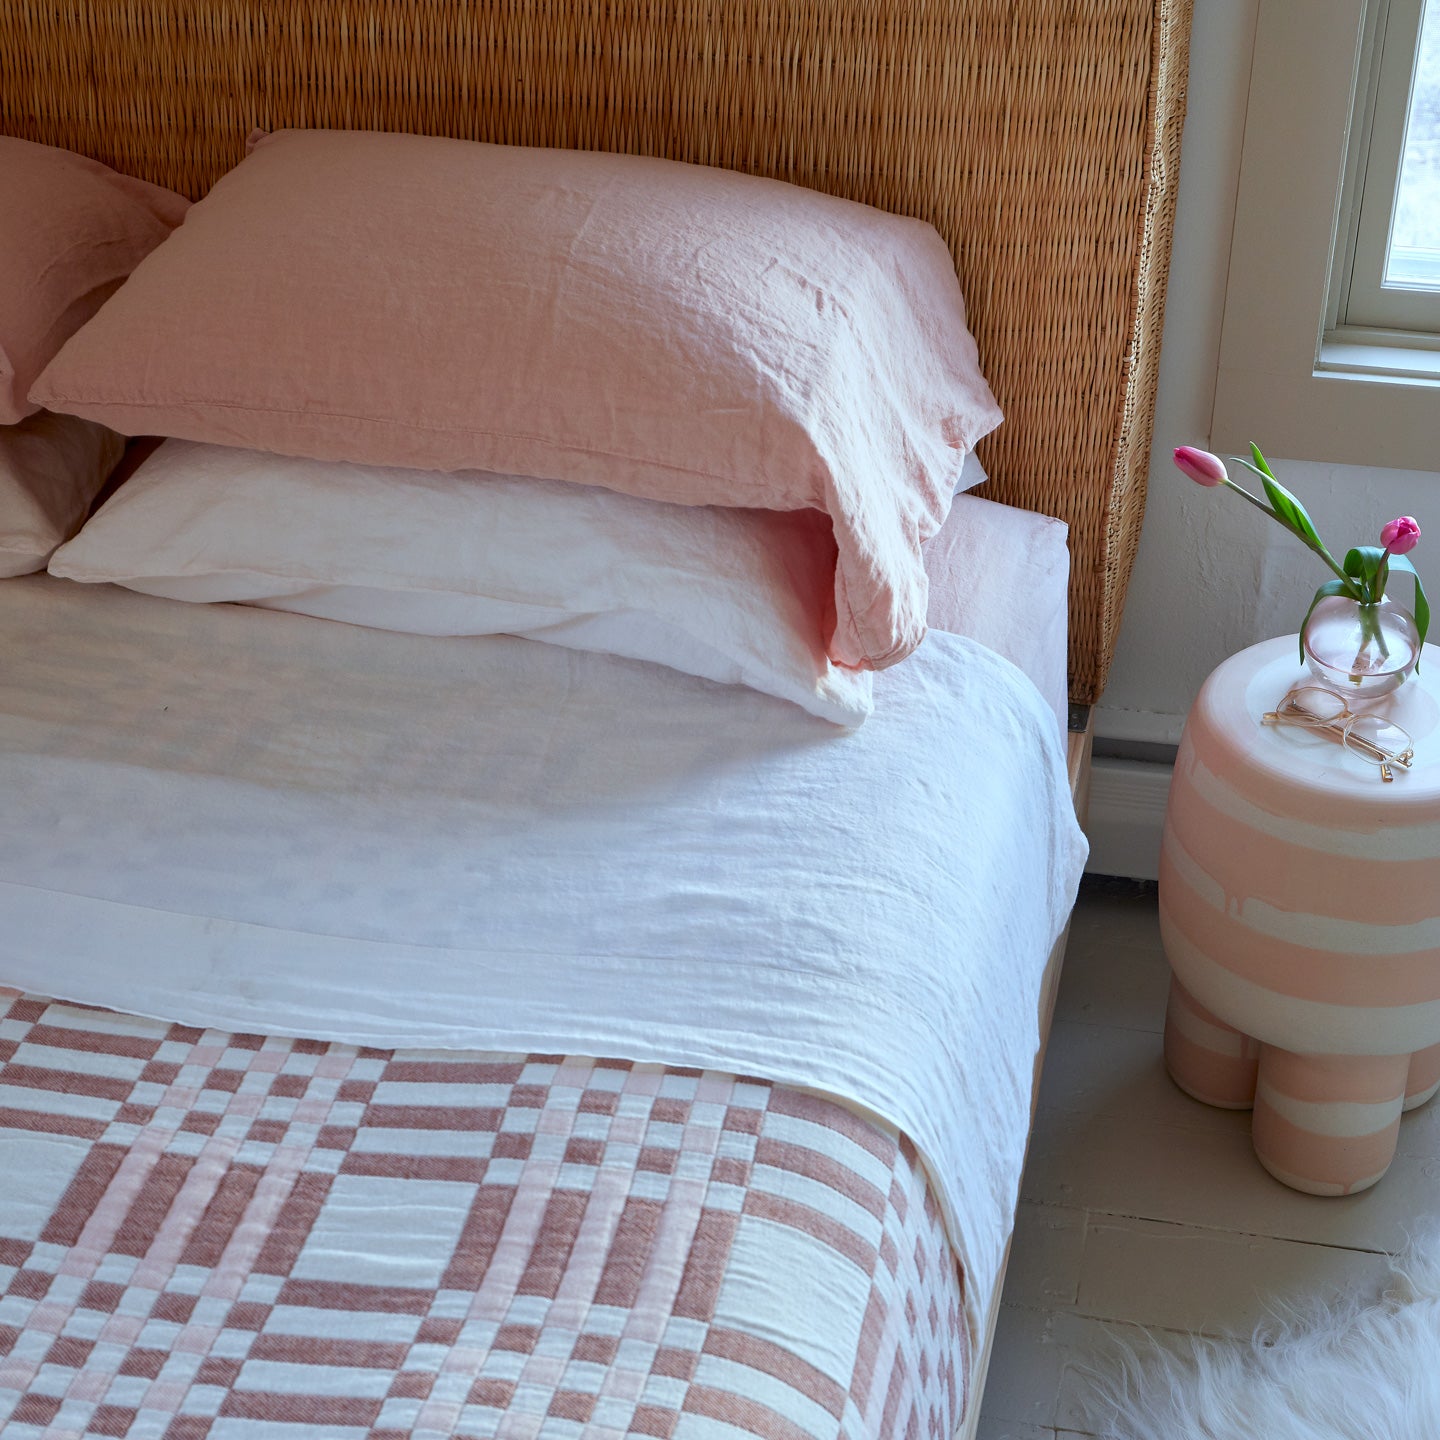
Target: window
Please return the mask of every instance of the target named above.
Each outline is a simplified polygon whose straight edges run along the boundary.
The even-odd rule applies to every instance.
[[[1340,215],[1348,224],[1339,237],[1333,322],[1326,339],[1343,343],[1349,331],[1368,330],[1371,338],[1396,349],[1440,347],[1440,0],[1392,0],[1376,7],[1367,60],[1357,92],[1354,153]],[[1406,369],[1403,357],[1392,358],[1393,369]]]
[[[1243,452],[1250,438],[1289,458],[1423,470],[1436,470],[1434,437],[1440,428],[1440,0],[1260,0],[1211,434],[1212,448]]]

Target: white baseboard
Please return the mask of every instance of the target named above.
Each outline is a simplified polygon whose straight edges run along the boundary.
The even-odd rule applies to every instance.
[[[1087,826],[1091,850],[1086,868],[1088,873],[1154,880],[1158,878],[1159,852],[1166,803],[1173,766],[1103,757],[1093,761]]]
[[[1179,745],[1187,715],[1139,710],[1107,708],[1103,701],[1095,706],[1096,740]]]

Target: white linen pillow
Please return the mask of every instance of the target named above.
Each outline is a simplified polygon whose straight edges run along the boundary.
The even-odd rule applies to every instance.
[[[465,472],[450,474],[295,458],[172,439],[162,445],[50,563],[51,574],[182,600],[256,605],[384,629],[431,635],[516,634],[576,649],[609,652],[776,695],[840,725],[858,725],[872,710],[872,676],[835,667],[828,660],[835,548],[828,517],[816,511],[783,512],[674,505],[564,482]]]
[[[955,488],[956,495],[977,487],[987,482],[988,475],[973,449],[966,453]]]
[[[53,551],[80,527],[93,501],[124,452],[125,439],[102,425],[73,417],[40,411],[13,425],[0,427],[0,579],[43,570]]]

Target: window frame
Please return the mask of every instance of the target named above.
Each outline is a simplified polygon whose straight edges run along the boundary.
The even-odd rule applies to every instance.
[[[1432,471],[1436,468],[1434,436],[1440,428],[1440,347],[1435,337],[1374,326],[1343,326],[1338,310],[1355,262],[1354,197],[1362,180],[1387,0],[1259,0],[1251,76],[1211,427],[1211,447],[1244,454],[1252,438],[1269,453],[1288,458]]]
[[[1440,349],[1440,289],[1425,291],[1385,285],[1384,279],[1426,0],[1380,0],[1370,6],[1365,43],[1352,128],[1352,161],[1347,168],[1327,336],[1342,340],[1362,333],[1410,336],[1409,345]],[[1431,24],[1440,26],[1440,3],[1432,0]]]

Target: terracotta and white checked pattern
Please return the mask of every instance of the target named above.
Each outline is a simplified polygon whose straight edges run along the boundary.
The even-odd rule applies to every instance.
[[[9,1440],[89,1436],[222,1440],[656,1436],[687,1440],[950,1437],[961,1415],[967,1365],[961,1278],[913,1148],[835,1103],[755,1079],[624,1062],[375,1049],[194,1030],[0,991],[0,1429]]]
[[[1174,974],[1165,1044],[1168,1069],[1183,1089],[1212,1104],[1254,1108],[1252,1132],[1257,1155],[1273,1176],[1298,1189],[1328,1195],[1353,1193],[1379,1181],[1393,1158],[1402,1111],[1425,1102],[1440,1084],[1440,648],[1426,647],[1421,673],[1376,707],[1405,727],[1415,740],[1416,767],[1384,784],[1377,770],[1320,735],[1260,722],[1292,685],[1311,683],[1297,663],[1294,636],[1253,647],[1223,663],[1206,682],[1186,722],[1169,797],[1161,855],[1159,900],[1162,936]]]

